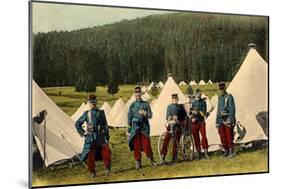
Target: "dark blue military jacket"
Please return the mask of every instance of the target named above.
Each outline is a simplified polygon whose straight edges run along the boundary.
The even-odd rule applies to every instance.
[[[85,133],[85,131],[82,127],[83,124],[86,120],[87,126],[93,127],[92,132],[85,136],[85,138],[83,150],[81,154],[80,161],[84,161],[88,154],[93,143],[98,147],[103,145],[104,144],[108,144],[109,136],[109,131],[106,118],[103,110],[99,110],[98,108],[95,108],[84,112],[80,118],[76,121],[75,125],[77,132],[81,135],[79,136],[83,137]]]
[[[149,121],[148,119],[152,118],[152,112],[149,103],[141,99],[132,103],[129,108],[128,115],[128,124],[129,126],[128,131],[130,134],[130,138],[129,136],[128,143],[130,148],[133,152],[133,145],[132,140],[138,131],[139,132],[143,133],[145,136],[149,137],[150,133],[150,126]],[[139,114],[139,110],[143,110],[146,111],[146,116],[144,116]]]
[[[170,118],[168,117],[177,116],[179,121],[184,121],[186,117],[186,115],[187,115],[185,110],[182,104],[175,104],[171,103],[173,104],[168,105],[166,113],[166,120],[167,120]]]
[[[226,93],[225,95],[220,95],[218,98],[217,114],[216,119],[216,125],[217,127],[221,125],[224,122],[228,122],[229,124],[230,125],[235,124],[236,120],[235,115],[235,104],[233,96],[230,94]]]
[[[193,100],[191,106],[192,104],[191,109],[193,110],[197,113],[193,114],[193,116],[196,120],[197,121],[204,121],[204,116],[205,118],[207,106],[205,101],[206,100],[202,99],[197,100],[195,99]]]

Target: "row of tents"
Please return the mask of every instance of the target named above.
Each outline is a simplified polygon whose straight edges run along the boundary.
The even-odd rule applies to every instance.
[[[200,80],[197,84],[195,80],[193,80],[189,82],[189,85],[210,85],[214,83],[210,80],[208,80],[207,84],[204,80]],[[179,84],[179,86],[184,86],[188,85],[185,81],[181,81]]]
[[[70,117],[65,114],[54,102],[50,100],[48,96],[39,88],[37,84],[33,81],[33,86],[32,91],[33,97],[32,116],[34,117],[43,110],[47,110],[47,114],[45,122],[39,124],[33,123],[33,133],[41,155],[45,162],[46,166],[52,165],[77,156],[77,154],[81,152],[83,140],[77,133],[73,124],[87,108],[87,104],[82,103],[76,112]],[[254,48],[251,47],[244,61],[227,89],[227,91],[234,96],[236,105],[236,112],[237,121],[246,128],[246,133],[240,143],[244,143],[259,140],[267,140],[267,136],[255,117],[261,112],[268,112],[268,65],[262,58]],[[153,136],[159,136],[164,130],[166,109],[170,101],[172,94],[177,93],[179,97],[179,104],[188,104],[189,100],[187,96],[182,93],[172,76],[168,76],[167,83],[163,84],[161,92],[157,99],[150,102],[153,116],[150,120],[151,130],[150,134]],[[105,112],[109,125],[113,127],[122,127],[127,126],[127,114],[129,106],[134,100],[134,95],[125,103],[122,98],[118,99],[112,107],[106,102],[101,107]],[[214,151],[219,149],[220,140],[215,125],[216,111],[216,107],[218,96],[214,96],[210,99],[204,95],[209,110],[212,106],[214,109],[206,121],[206,126],[208,141],[210,145],[210,151]],[[143,98],[150,99],[149,93],[145,92]],[[44,136],[42,124],[44,124],[47,131]]]

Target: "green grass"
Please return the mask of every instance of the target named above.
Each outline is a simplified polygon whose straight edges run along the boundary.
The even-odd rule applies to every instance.
[[[126,140],[125,130],[116,130],[111,130],[111,139],[110,144],[112,152],[112,172],[109,177],[104,176],[104,170],[102,162],[97,162],[97,177],[93,179],[90,178],[86,168],[81,164],[75,167],[56,168],[53,170],[43,170],[35,173],[33,177],[33,186],[56,185],[72,184],[93,183],[123,181],[138,180],[182,177],[203,176],[212,175],[229,174],[263,172],[268,171],[267,162],[268,162],[267,155],[267,147],[257,150],[239,151],[238,148],[236,158],[230,159],[220,157],[219,153],[217,152],[210,155],[210,160],[204,160],[188,162],[181,162],[177,163],[172,166],[162,165],[155,167],[151,167],[150,163],[143,153],[143,163],[144,167],[140,170],[135,170],[134,164],[133,153],[128,148]],[[156,161],[160,162],[157,150],[157,137],[151,137],[153,150]]]
[[[75,167],[58,167],[54,169],[49,169],[36,171],[33,176],[33,186],[59,185],[70,184],[94,183],[120,181],[167,178],[187,177],[198,176],[241,173],[262,172],[268,171],[268,164],[267,147],[257,150],[239,151],[236,157],[232,159],[226,159],[222,158],[217,154],[212,154],[210,160],[204,160],[188,162],[180,162],[172,166],[165,166],[151,167],[147,158],[143,158],[143,162],[144,168],[138,171],[134,167],[134,163],[133,152],[130,151],[127,144],[126,135],[126,130],[122,129],[114,129],[109,131],[111,136],[110,145],[112,152],[112,173],[107,178],[103,174],[104,172],[102,162],[97,162],[97,177],[94,179],[90,179],[86,168],[81,163]],[[75,92],[74,87],[64,87],[62,88],[54,87],[52,88],[45,88],[44,90],[51,99],[64,111],[70,116],[87,98],[88,93]],[[134,85],[124,85],[120,87],[120,91],[115,96],[107,95],[105,87],[98,87],[96,92],[98,99],[98,105],[101,106],[104,101],[108,101],[112,106],[117,98],[122,96],[125,102],[131,97]],[[218,93],[217,87],[214,83],[213,85],[201,86],[195,86],[194,89],[198,87],[209,97]],[[157,137],[151,137],[152,145],[156,161],[160,162],[157,150]],[[181,87],[182,92],[186,92],[186,87]],[[61,95],[59,95],[59,91],[61,91]]]

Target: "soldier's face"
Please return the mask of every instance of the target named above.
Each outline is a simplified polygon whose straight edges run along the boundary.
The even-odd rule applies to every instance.
[[[172,98],[172,102],[173,104],[177,104],[179,101],[179,99],[177,98]]]
[[[200,99],[202,94],[201,93],[197,93],[195,96],[196,99]]]
[[[92,108],[96,108],[96,103],[89,103],[91,109]]]
[[[135,97],[137,100],[141,99],[141,92],[135,92]]]
[[[225,89],[219,89],[221,95],[224,95],[225,93]]]

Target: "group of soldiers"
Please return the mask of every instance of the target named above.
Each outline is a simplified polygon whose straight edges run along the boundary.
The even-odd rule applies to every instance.
[[[104,164],[106,176],[110,173],[111,165],[111,151],[109,145],[109,131],[106,118],[104,111],[99,109],[97,106],[97,98],[95,94],[91,94],[88,98],[88,102],[90,105],[90,110],[84,112],[82,116],[76,121],[75,126],[80,136],[85,138],[84,146],[81,155],[80,160],[85,161],[86,159],[88,170],[91,174],[91,177],[95,177],[96,173],[95,164],[96,160],[102,160]],[[191,131],[195,145],[196,151],[196,158],[201,159],[202,157],[201,148],[203,148],[203,156],[205,159],[209,159],[208,152],[208,140],[206,136],[206,125],[205,120],[208,112],[206,112],[207,108],[205,100],[202,96],[201,92],[198,88],[195,92],[194,98],[190,99],[190,106],[188,112],[179,102],[178,94],[172,94],[171,99],[171,104],[167,107],[166,116],[167,124],[166,129],[169,131],[171,127],[176,128],[176,139],[179,143],[182,133],[181,128],[185,123],[187,115],[191,122]],[[142,168],[142,150],[144,152],[150,161],[152,166],[157,166],[157,163],[154,158],[150,140],[150,128],[149,119],[151,119],[153,115],[149,103],[143,100],[141,97],[142,92],[140,87],[135,87],[134,94],[135,94],[136,100],[130,105],[128,113],[128,129],[127,131],[128,143],[130,150],[134,152],[136,170]],[[223,157],[234,157],[233,146],[233,128],[235,124],[235,105],[233,96],[226,92],[226,86],[223,82],[218,85],[220,93],[218,100],[217,110],[216,125],[224,150]],[[161,158],[165,159],[169,142],[172,138],[168,131],[165,137],[161,151]],[[87,123],[87,127],[85,131],[82,126],[85,121]],[[176,157],[176,151],[173,147],[173,157]]]

